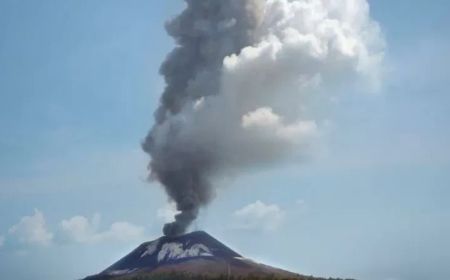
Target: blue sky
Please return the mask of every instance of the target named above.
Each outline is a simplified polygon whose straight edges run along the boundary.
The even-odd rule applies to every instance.
[[[140,143],[153,123],[152,116],[164,84],[158,73],[159,65],[173,45],[163,28],[163,22],[182,9],[182,1],[24,1],[2,0],[0,8],[0,277],[15,279],[74,279],[100,271],[143,241],[159,237],[167,211],[165,194],[157,184],[146,182],[147,157],[140,149]],[[372,17],[380,23],[387,42],[384,82],[377,94],[348,93],[329,113],[334,125],[324,139],[323,150],[317,158],[300,166],[284,166],[218,182],[223,185],[214,201],[196,223],[194,227],[204,229],[248,257],[307,274],[375,280],[447,279],[450,275],[447,262],[450,257],[450,188],[449,78],[447,69],[450,62],[450,1],[396,1],[370,1]],[[249,226],[242,226],[243,216],[262,209],[265,214]]]

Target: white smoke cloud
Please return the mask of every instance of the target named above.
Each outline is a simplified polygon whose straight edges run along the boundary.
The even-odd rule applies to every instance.
[[[279,228],[282,224],[285,219],[285,213],[278,205],[274,204],[266,204],[258,200],[255,202],[247,205],[242,208],[235,211],[233,215],[237,222],[237,228],[241,229],[250,230],[256,230],[273,231]]]
[[[78,243],[97,243],[107,241],[134,241],[142,239],[145,237],[144,233],[145,231],[143,227],[132,224],[128,222],[115,222],[110,225],[108,229],[102,231],[99,230],[100,224],[100,214],[96,214],[90,219],[83,216],[77,216],[61,221],[60,226],[62,231],[68,239],[70,241]]]
[[[162,182],[168,193],[182,212],[174,225],[183,230],[196,217],[199,207],[208,203],[214,195],[211,177],[230,171],[234,174],[250,168],[268,167],[283,162],[305,160],[313,154],[314,147],[326,121],[323,116],[327,106],[343,88],[367,84],[369,89],[379,84],[384,44],[378,24],[371,19],[367,0],[245,0],[239,1],[188,1],[188,8],[169,24],[169,33],[176,38],[179,45],[163,64],[162,71],[168,84],[161,100],[161,105],[156,114],[156,123],[143,145],[145,150],[152,156],[151,166],[154,177]]]
[[[288,155],[297,154],[299,159],[308,154],[308,149],[314,142],[320,128],[321,119],[315,113],[315,101],[325,94],[333,97],[340,86],[359,78],[371,84],[378,83],[379,67],[383,54],[380,50],[382,46],[382,39],[377,24],[370,19],[367,1],[361,0],[333,1],[290,1],[275,0],[266,2],[262,24],[255,32],[262,37],[255,45],[246,47],[238,54],[233,54],[224,58],[222,70],[220,94],[202,97],[202,106],[187,107],[181,114],[173,117],[179,125],[183,136],[180,140],[183,144],[194,145],[218,151],[217,161],[226,167],[237,169],[259,163],[270,163],[285,159]]]
[[[46,246],[51,244],[54,236],[47,228],[46,221],[43,213],[36,209],[34,211],[34,215],[30,216],[26,216],[22,217],[18,223],[10,228],[8,232],[11,235],[16,237],[22,243],[34,245],[39,245]]]
[[[158,209],[157,210],[157,218],[166,223],[169,223],[174,221],[174,216],[180,213],[181,212],[176,209],[176,203],[174,202],[169,202],[162,207]]]

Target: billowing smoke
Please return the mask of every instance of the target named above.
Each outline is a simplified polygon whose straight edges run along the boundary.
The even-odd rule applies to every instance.
[[[321,121],[315,112],[325,106],[326,101],[345,85],[358,80],[376,84],[383,53],[383,43],[378,26],[370,17],[368,3],[364,0],[187,0],[185,11],[166,24],[167,31],[176,40],[176,47],[168,56],[160,70],[166,82],[160,105],[155,114],[155,123],[143,144],[144,150],[151,155],[150,167],[152,176],[162,184],[170,198],[175,202],[180,213],[175,216],[175,222],[164,225],[164,235],[176,235],[184,233],[192,221],[197,217],[200,207],[209,203],[214,195],[213,178],[223,174],[236,174],[240,171],[252,168],[268,167],[291,159],[302,159],[308,156],[315,141],[320,133]]]

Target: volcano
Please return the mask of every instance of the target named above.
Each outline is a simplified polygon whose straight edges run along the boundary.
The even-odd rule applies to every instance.
[[[97,275],[86,277],[85,280],[99,280],[112,279],[116,280],[135,279],[143,280],[164,279],[307,279],[311,280],[320,278],[308,277],[266,265],[255,262],[242,256],[203,231],[198,231],[178,236],[164,236],[150,242],[143,243],[127,255]]]

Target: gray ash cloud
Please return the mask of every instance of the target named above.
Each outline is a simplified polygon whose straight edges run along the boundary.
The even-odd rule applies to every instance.
[[[175,216],[175,222],[164,225],[164,235],[178,235],[184,233],[199,213],[200,208],[208,204],[215,196],[213,178],[219,174],[236,174],[243,170],[271,166],[287,160],[303,160],[308,157],[319,134],[321,119],[315,112],[316,100],[324,100],[323,96],[332,97],[334,88],[357,77],[372,83],[377,83],[378,65],[382,57],[382,41],[377,24],[370,19],[368,5],[365,0],[328,1],[249,0],[216,1],[212,0],[186,0],[186,9],[166,24],[167,33],[174,38],[176,45],[159,69],[167,84],[160,100],[160,105],[155,114],[155,123],[143,143],[143,148],[151,157],[150,167],[152,177],[161,183],[170,199],[175,202],[180,213]]]

